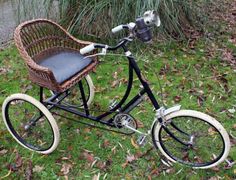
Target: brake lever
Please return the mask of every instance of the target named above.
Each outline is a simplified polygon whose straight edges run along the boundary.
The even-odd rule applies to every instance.
[[[102,51],[99,53],[94,54],[90,55],[84,57],[83,59],[89,58],[101,55],[106,55],[107,54],[107,50],[109,46],[107,44],[103,49],[102,47]]]

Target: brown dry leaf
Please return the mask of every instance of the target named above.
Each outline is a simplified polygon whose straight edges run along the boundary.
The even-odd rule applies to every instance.
[[[128,166],[129,162],[127,160],[126,162],[122,164],[122,168],[126,168]]]
[[[44,170],[44,167],[37,165],[33,168],[33,172],[39,173]]]
[[[9,151],[5,149],[4,149],[0,151],[0,155],[4,155]]]
[[[18,152],[17,150],[16,153],[15,166],[16,168],[20,168],[22,166],[23,162],[22,158]]]
[[[104,91],[105,89],[106,91],[106,87],[100,87],[96,86],[95,88],[95,92],[98,93],[100,93]]]
[[[102,143],[102,148],[107,148],[110,144],[109,140],[104,140],[103,145]]]
[[[181,97],[179,96],[175,96],[174,99],[175,103],[177,103],[181,101]]]
[[[116,72],[114,72],[112,76],[113,76],[114,79],[117,79],[118,77],[118,73]]]
[[[236,145],[236,141],[235,136],[234,138],[231,134],[229,135],[230,139],[231,146],[235,146]]]
[[[84,151],[81,156],[81,158],[87,160],[87,162],[91,163],[92,164],[95,160],[94,155],[89,152],[84,150]]]
[[[32,162],[30,159],[27,164],[27,167],[25,171],[25,176],[27,180],[31,180],[33,177],[33,167]]]
[[[0,75],[1,75],[5,74],[9,72],[9,69],[7,68],[2,68],[4,67],[0,68]]]
[[[211,170],[217,172],[221,171],[219,170],[221,169],[217,166],[213,167],[212,166]]]
[[[205,99],[204,97],[199,95],[198,97],[197,95],[197,101],[199,106],[202,106]]]
[[[189,153],[188,152],[184,152],[182,153],[183,155],[182,159],[186,161],[189,161]]]
[[[116,80],[112,82],[111,87],[114,88],[119,85],[119,80]]]
[[[64,160],[68,160],[71,159],[71,155],[66,156],[68,157],[63,157],[60,159]]]
[[[128,79],[124,78],[121,78],[119,81],[124,84],[128,83]]]
[[[152,170],[150,174],[153,175],[159,175],[159,170],[160,169],[156,168]]]
[[[234,57],[232,51],[233,50],[225,49],[222,54],[222,60],[227,61],[225,62],[232,63],[230,62],[232,61]]]
[[[130,163],[135,160],[136,160],[135,156],[131,154],[129,155],[127,155],[126,161],[128,161]]]
[[[116,154],[117,151],[116,150],[117,146],[114,146],[111,150],[113,154]]]
[[[139,128],[143,128],[144,126],[144,125],[140,120],[136,120],[137,124],[138,129]]]
[[[210,135],[214,135],[216,132],[215,128],[211,127],[208,129],[208,134]]]
[[[99,180],[100,178],[100,173],[98,173],[98,174],[93,176],[92,180]]]
[[[101,161],[100,161],[96,163],[96,167],[100,169],[101,170],[105,170],[106,168],[106,163]]]
[[[134,146],[137,150],[139,147],[135,142],[133,138],[131,138],[131,143],[133,146],[133,148]]]
[[[22,166],[23,162],[23,161],[17,150],[15,150],[16,155],[15,162],[16,163],[10,164],[8,165],[8,169],[12,171],[16,171]]]
[[[64,174],[62,175],[67,175],[70,171],[70,170],[72,167],[72,165],[67,163],[64,163],[62,166],[61,170],[60,171]]]
[[[166,173],[171,174],[175,173],[175,169],[174,168],[170,168],[166,170]]]
[[[212,176],[214,177],[211,177],[207,180],[218,180],[220,179],[216,176]]]
[[[90,128],[86,128],[84,130],[83,129],[84,133],[88,133],[92,131],[91,130]]]
[[[189,47],[190,49],[194,49],[195,47],[195,40],[191,40],[189,43]]]
[[[236,129],[236,124],[235,125],[234,123],[233,128]]]

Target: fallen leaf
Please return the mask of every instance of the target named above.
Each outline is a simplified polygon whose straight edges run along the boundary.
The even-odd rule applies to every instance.
[[[106,141],[105,139],[102,145],[103,148],[107,148],[110,144],[109,140],[106,139]]]
[[[175,169],[174,168],[170,168],[166,170],[166,173],[171,174],[175,173]]]
[[[9,69],[7,68],[2,68],[4,67],[0,68],[0,75],[1,75],[5,74],[9,72]]]
[[[3,155],[7,153],[9,151],[5,149],[4,149],[0,151],[0,155]]]
[[[111,150],[113,154],[116,154],[116,150],[117,146],[114,146]]]
[[[16,152],[15,163],[11,164],[10,163],[8,168],[12,171],[16,171],[22,166],[23,162],[22,158],[18,152],[17,150]]]
[[[160,169],[156,168],[152,170],[150,174],[153,175],[159,175],[159,170]]]
[[[70,171],[70,170],[72,167],[72,165],[67,163],[64,163],[62,166],[61,170],[60,171],[64,174],[62,175],[67,175]]]
[[[144,125],[140,120],[136,120],[137,124],[138,129],[139,128],[143,128],[144,126]]]
[[[131,138],[131,143],[137,150],[139,147],[135,142],[133,138]]]
[[[98,163],[97,161],[96,167],[100,169],[101,170],[105,170],[106,168],[106,163],[101,161],[99,161]]]
[[[80,157],[83,159],[87,160],[87,163],[88,161],[91,165],[95,160],[94,155],[91,153],[85,150],[84,150]]]
[[[174,99],[175,103],[177,103],[181,101],[181,97],[179,96],[175,96]]]
[[[111,87],[112,88],[114,88],[119,85],[119,80],[116,80],[112,82]]]
[[[217,166],[213,167],[212,166],[211,170],[217,172],[221,171],[219,170],[221,169]]]
[[[211,177],[207,180],[218,180],[220,179],[216,176],[212,176],[214,177]]]
[[[84,133],[88,133],[92,131],[91,130],[90,128],[85,128],[84,131]]]
[[[208,129],[208,134],[210,135],[214,135],[216,132],[215,128],[211,127]]]
[[[27,167],[25,171],[25,176],[27,180],[31,180],[33,177],[33,167],[32,162],[30,159],[27,164]]]
[[[93,176],[92,180],[99,180],[100,178],[100,173],[98,173],[98,174]]]
[[[131,154],[126,156],[128,157],[126,159],[129,163],[135,160],[136,160],[135,156]]]
[[[202,106],[205,99],[206,98],[200,95],[198,96],[197,97],[197,101],[199,106]]]
[[[72,154],[68,154],[68,155],[61,158],[61,160],[70,160],[72,156],[70,155]]]
[[[44,167],[37,165],[33,168],[33,172],[39,173],[44,170]]]
[[[118,75],[117,71],[116,73],[115,71],[112,76],[113,76],[114,79],[117,79]]]

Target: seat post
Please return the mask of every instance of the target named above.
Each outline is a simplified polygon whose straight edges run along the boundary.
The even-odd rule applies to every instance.
[[[88,117],[89,113],[87,102],[85,95],[85,94],[82,83],[83,82],[79,81],[79,86],[81,94],[84,107],[86,115],[87,115]]]
[[[43,103],[43,87],[40,86],[40,102]]]

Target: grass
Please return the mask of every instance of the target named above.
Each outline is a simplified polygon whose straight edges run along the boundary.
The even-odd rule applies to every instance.
[[[171,168],[164,166],[160,159],[161,157],[158,151],[152,150],[143,157],[123,167],[128,154],[136,154],[145,153],[151,146],[148,144],[144,147],[137,148],[131,144],[131,138],[135,140],[137,136],[126,136],[94,128],[68,121],[66,119],[54,116],[60,127],[61,141],[56,151],[49,155],[41,155],[26,150],[16,143],[7,131],[0,115],[0,150],[8,150],[0,156],[0,178],[8,174],[7,179],[24,179],[27,173],[27,169],[31,169],[30,161],[32,161],[33,175],[34,179],[63,179],[63,172],[68,171],[67,176],[71,179],[91,179],[100,173],[100,178],[113,179],[145,179],[149,176],[162,179],[208,179],[213,176],[228,179],[232,179],[236,177],[236,167],[226,170],[223,162],[217,169],[201,170],[197,170],[176,164]],[[183,109],[193,109],[205,112],[215,117],[222,123],[226,130],[236,136],[236,131],[234,127],[236,114],[228,111],[229,109],[236,108],[236,71],[229,65],[221,60],[221,56],[217,49],[214,56],[208,56],[209,43],[203,40],[199,40],[194,50],[190,49],[183,44],[169,43],[161,44],[143,48],[139,51],[133,47],[134,51],[144,75],[149,81],[157,98],[161,103],[161,98],[157,74],[163,89],[164,103],[170,107],[175,104],[181,104]],[[118,86],[112,87],[116,79],[114,73],[117,72],[119,82],[126,82],[128,71],[128,64],[127,60],[121,57],[106,56],[101,58],[101,62],[98,66],[95,73],[91,74],[96,90],[94,102],[92,106],[107,109],[109,103],[113,98],[120,99],[125,91],[126,83],[115,84]],[[0,73],[1,77],[0,86],[0,104],[2,104],[5,98],[9,95],[15,93],[26,93],[38,99],[38,87],[31,84],[27,77],[27,71],[15,47],[13,46],[0,52]],[[133,111],[132,114],[135,118],[144,123],[144,130],[150,128],[154,115],[151,104],[147,99],[143,104]],[[92,168],[85,150],[91,151],[94,157],[97,161]],[[130,94],[134,95],[139,89],[139,84],[135,76],[134,91]],[[236,148],[233,146],[230,153],[230,157],[235,159],[236,155]],[[235,45],[225,41],[224,44],[236,52]],[[16,171],[9,173],[9,165],[16,167]],[[17,168],[17,162],[19,166],[19,154],[22,159],[21,166]],[[106,163],[106,168],[102,168],[101,163]],[[82,118],[74,117],[79,120]]]

